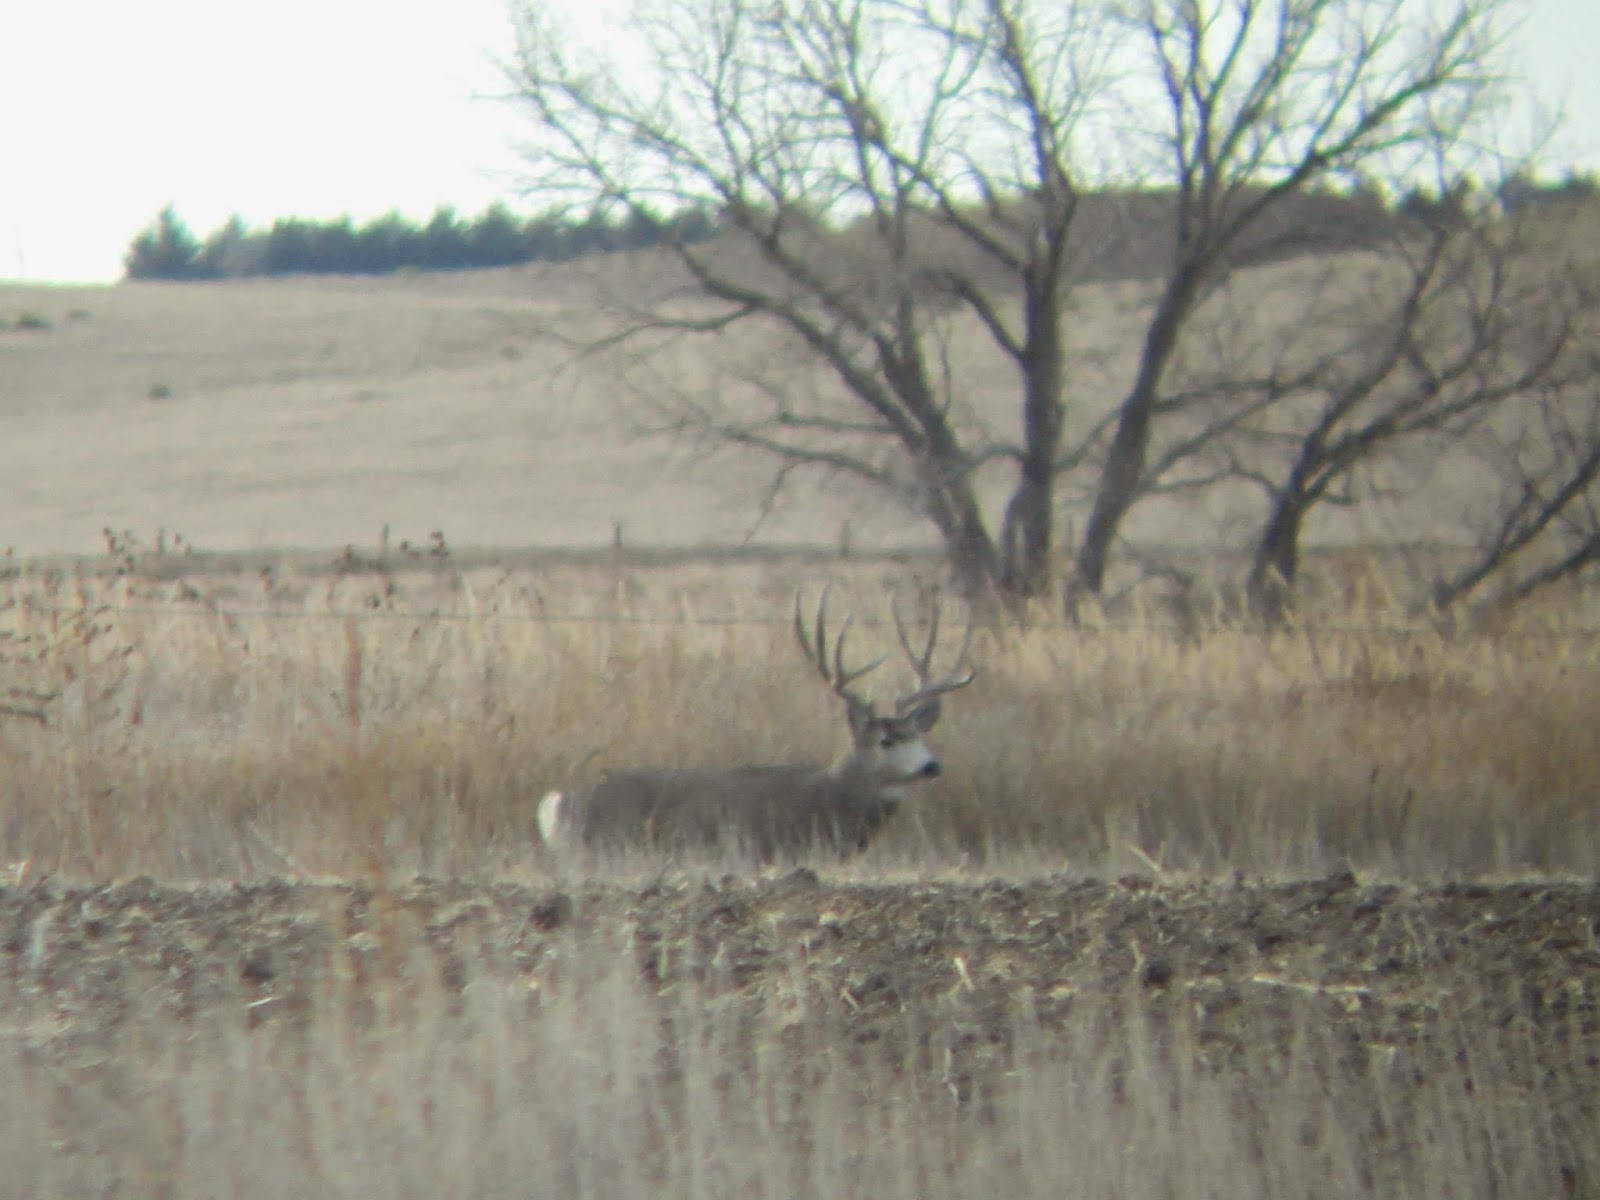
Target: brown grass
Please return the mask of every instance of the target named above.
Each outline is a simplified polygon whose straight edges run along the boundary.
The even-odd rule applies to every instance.
[[[203,550],[226,552],[371,544],[385,527],[416,542],[439,528],[464,547],[606,547],[619,521],[629,547],[732,546],[748,538],[771,480],[770,463],[741,454],[701,459],[684,442],[635,436],[678,413],[677,396],[738,404],[752,360],[777,374],[772,386],[830,402],[839,388],[767,330],[744,326],[715,341],[655,345],[645,354],[573,362],[572,346],[616,332],[618,318],[601,307],[607,294],[636,299],[657,261],[622,254],[574,266],[372,280],[290,279],[59,289],[0,286],[0,312],[27,307],[54,322],[48,333],[5,334],[0,400],[8,415],[11,500],[0,514],[0,544],[26,556],[93,552],[101,529],[180,530]],[[1265,361],[1339,297],[1372,294],[1373,256],[1346,253],[1245,269],[1200,317],[1240,357]],[[1073,345],[1067,437],[1084,438],[1129,386],[1157,291],[1147,280],[1085,282],[1069,298]],[[1426,491],[1352,509],[1328,506],[1305,531],[1309,546],[1390,540],[1461,542],[1482,499],[1482,471],[1452,446],[1429,456]],[[835,548],[844,534],[862,550],[931,546],[927,521],[843,481],[800,476],[755,531],[767,545]],[[1125,533],[1142,546],[1177,546],[1204,553],[1245,547],[1265,514],[1258,490],[1242,485],[1143,503]],[[974,319],[962,317],[947,332],[959,424],[997,440],[1015,438],[1018,399],[1016,371]],[[1012,480],[998,464],[978,479],[989,512],[1002,512]],[[1199,335],[1178,370],[1205,373],[1210,335]],[[1075,485],[1062,519],[1081,528],[1087,509]]]
[[[455,916],[421,929],[393,895],[415,873],[454,878],[467,914],[507,878],[549,879],[531,832],[536,798],[622,763],[823,759],[844,735],[836,703],[803,670],[785,627],[792,588],[840,575],[869,634],[908,564],[766,557],[628,569],[492,551],[494,545],[605,546],[620,519],[630,549],[733,542],[746,531],[760,473],[702,466],[623,436],[639,418],[600,380],[555,374],[549,329],[595,320],[590,289],[534,272],[377,282],[291,280],[188,288],[0,289],[0,311],[37,310],[54,328],[8,340],[1,386],[13,461],[0,541],[26,554],[89,553],[101,528],[180,529],[218,557],[135,556],[132,575],[111,579],[106,562],[12,568],[1,584],[0,764],[0,1073],[0,1196],[428,1195],[497,1196],[1593,1196],[1593,913],[1498,949],[1509,989],[1442,971],[1394,998],[1247,972],[1228,994],[1274,998],[1213,1013],[1236,1047],[1225,1055],[1200,1025],[1218,981],[1201,976],[1059,999],[1070,1018],[1047,1027],[999,974],[936,962],[952,994],[905,1003],[893,1036],[867,1041],[847,987],[804,992],[804,963],[777,956],[761,989],[647,985],[628,965],[652,893],[590,940],[545,938],[551,973],[475,971],[453,990],[428,954]],[[1476,633],[1443,634],[1411,615],[1390,575],[1308,579],[1309,611],[1299,626],[1266,639],[1202,604],[1182,616],[1137,599],[1100,623],[978,638],[979,681],[949,702],[937,739],[949,771],[864,859],[823,873],[854,879],[1120,876],[1322,875],[1349,865],[1370,879],[1596,874],[1600,603],[1575,592]],[[370,880],[375,915],[277,913],[281,943],[326,937],[335,968],[251,965],[271,894],[247,911],[230,884],[287,875]],[[1083,395],[1112,399],[1129,369],[1149,286],[1107,282],[1075,296]],[[917,544],[926,534],[902,513],[862,520],[856,496],[817,489],[771,518],[767,540],[830,547],[848,516],[858,546]],[[329,574],[333,554],[277,550],[371,542],[390,523],[398,540],[439,528],[477,541],[438,572]],[[1143,513],[1134,535],[1200,552],[1241,544],[1259,508],[1224,498]],[[203,885],[109,920],[53,880],[141,876]],[[961,326],[953,331],[974,422],[1014,418],[1010,378]],[[1321,268],[1302,261],[1245,275],[1245,308],[1292,312]],[[1435,495],[1379,529],[1450,541],[1463,506]],[[1394,916],[1428,963],[1499,935],[1491,896],[1480,926],[1442,941]],[[951,1065],[1000,1029],[1009,1058],[974,1091]],[[514,960],[539,917],[518,909],[480,952]],[[1162,922],[1127,925],[1106,917],[1117,955],[1141,962]],[[978,940],[1003,926],[977,888],[950,928]],[[695,387],[704,365],[679,352],[659,364],[674,386]],[[887,937],[838,971],[879,971],[875,956],[920,957]],[[1178,927],[1199,959],[1239,932]],[[1369,1003],[1374,1036],[1351,1042],[1337,1016]],[[1004,992],[1000,1025],[972,1024],[971,1001]],[[1361,540],[1362,527],[1328,524],[1312,541]],[[1523,993],[1524,949],[1546,965]],[[1083,965],[1038,933],[1063,972]],[[195,910],[178,934],[163,923],[173,907]],[[1242,952],[1272,964],[1271,936]],[[633,285],[637,263],[603,265]],[[220,994],[199,1013],[180,999]]]
[[[623,765],[828,760],[844,735],[836,701],[805,672],[786,624],[792,587],[831,572],[769,563],[725,570],[564,568],[533,577],[449,575],[331,579],[309,584],[20,575],[3,616],[6,682],[17,695],[43,696],[44,723],[13,716],[0,729],[0,861],[73,876],[196,879],[372,871],[382,876],[523,874],[541,869],[530,825],[537,796]],[[1345,866],[1402,878],[1595,872],[1600,687],[1593,599],[1575,594],[1485,633],[1444,635],[1379,603],[1309,614],[1296,629],[1266,637],[1217,617],[1178,625],[1148,606],[1074,630],[1044,620],[1028,631],[978,637],[979,681],[952,700],[937,737],[948,771],[855,869],[1142,871],[1303,875]],[[843,566],[865,639],[883,636],[893,566]]]
[[[0,619],[5,682],[47,715],[0,723],[0,1073],[0,1195],[761,1197],[1148,1196],[1584,1196],[1599,1178],[1592,1128],[1592,913],[1539,926],[1533,899],[1486,899],[1464,934],[1396,909],[1383,928],[1404,930],[1402,966],[1362,955],[1368,928],[1341,907],[1281,968],[1271,925],[1195,926],[1183,889],[1157,919],[1066,907],[1027,965],[1065,980],[1047,991],[1014,983],[1008,909],[983,889],[914,934],[984,948],[927,964],[942,982],[863,1023],[851,992],[903,985],[922,960],[892,914],[917,910],[900,888],[863,889],[849,900],[890,932],[829,961],[830,915],[786,913],[773,885],[654,884],[638,894],[578,890],[576,905],[618,910],[579,933],[495,881],[551,878],[532,841],[532,805],[546,787],[583,782],[607,764],[825,757],[843,734],[836,704],[802,667],[785,623],[790,589],[822,569],[773,564],[628,572],[564,566],[532,576],[182,577],[19,574]],[[823,872],[851,879],[1109,874],[1176,875],[1301,875],[1349,865],[1375,878],[1596,873],[1599,684],[1594,599],[1578,594],[1482,635],[1444,637],[1380,605],[1332,607],[1272,638],[1206,619],[1179,628],[1153,607],[1095,625],[978,637],[979,682],[951,700],[939,736],[949,773],[863,860]],[[285,875],[368,879],[364,918],[338,889],[299,912],[270,884],[247,897],[231,883]],[[656,908],[704,896],[699,923],[637,969]],[[857,563],[834,568],[870,627],[896,571]],[[65,893],[46,876],[140,876],[213,885]],[[721,938],[762,939],[759,983],[741,983]],[[1072,938],[1099,921],[1098,953],[1117,963],[1106,991]],[[1449,965],[1461,938],[1487,948],[1495,980]],[[445,877],[425,918],[401,882],[416,873]],[[1242,952],[1222,981],[1190,963]],[[1148,957],[1165,937],[1177,974]]]

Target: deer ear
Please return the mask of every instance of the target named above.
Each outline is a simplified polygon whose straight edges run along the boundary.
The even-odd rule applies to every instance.
[[[936,697],[928,700],[921,704],[910,713],[904,719],[909,721],[919,733],[927,733],[936,725],[941,713],[941,700]]]

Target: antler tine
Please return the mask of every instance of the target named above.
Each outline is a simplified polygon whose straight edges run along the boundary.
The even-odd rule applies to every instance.
[[[973,634],[973,627],[970,615],[963,636],[962,642],[949,673],[938,681],[930,681],[929,674],[937,644],[941,615],[941,605],[936,597],[929,619],[929,633],[920,656],[913,650],[897,603],[891,599],[891,609],[899,641],[918,677],[919,688],[897,702],[897,711],[905,713],[926,701],[965,686],[975,678],[975,671],[969,666],[963,675],[960,670],[966,662]]]
[[[847,612],[832,643],[832,662],[830,671],[826,609],[832,581],[824,587],[818,603],[812,637],[808,642],[801,610],[801,595],[796,593],[794,627],[797,639],[808,661],[814,665],[822,678],[836,694],[850,703],[870,707],[868,702],[848,686],[882,664],[883,656],[855,670],[848,670],[843,662],[845,645],[854,616]]]
[[[803,594],[797,589],[794,599],[793,630],[797,641],[806,659],[818,672],[825,682],[831,683],[826,668],[826,660],[808,639],[801,603]]]
[[[824,586],[820,594],[814,620],[814,641],[819,669],[825,681],[829,683],[830,687],[835,686],[835,678],[829,673],[828,662],[828,646],[826,622],[826,608],[832,585],[831,579]]]
[[[834,673],[837,688],[841,689],[875,669],[885,661],[885,656],[880,656],[869,663],[852,671],[846,669],[843,662],[845,641],[853,621],[853,614],[847,613],[841,623],[838,636],[834,644]]]
[[[929,633],[920,656],[913,650],[899,606],[897,597],[891,595],[890,608],[899,644],[917,675],[920,684],[926,684],[939,629],[941,607],[936,599],[931,615]]]

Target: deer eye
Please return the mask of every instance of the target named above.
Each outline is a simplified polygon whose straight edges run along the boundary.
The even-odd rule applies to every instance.
[[[886,733],[880,736],[878,743],[881,749],[892,749],[896,744],[896,739],[894,734]]]

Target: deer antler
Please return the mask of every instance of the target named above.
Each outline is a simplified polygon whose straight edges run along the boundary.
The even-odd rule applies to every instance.
[[[950,672],[938,681],[931,681],[929,675],[939,636],[942,604],[936,594],[931,610],[927,635],[920,653],[914,650],[897,602],[891,597],[891,610],[899,643],[917,676],[919,686],[917,690],[899,699],[896,706],[897,715],[905,715],[927,701],[965,686],[975,678],[975,671],[969,666],[963,675],[959,673],[965,664],[972,637],[973,627],[969,616],[961,645]]]
[[[871,703],[848,686],[881,665],[884,660],[884,655],[861,667],[851,670],[844,666],[844,647],[854,617],[848,611],[840,624],[831,652],[831,667],[826,615],[827,600],[832,586],[831,582],[823,588],[816,610],[813,636],[809,641],[801,606],[801,593],[797,589],[794,606],[794,632],[803,654],[833,691],[853,706],[871,709]]]

